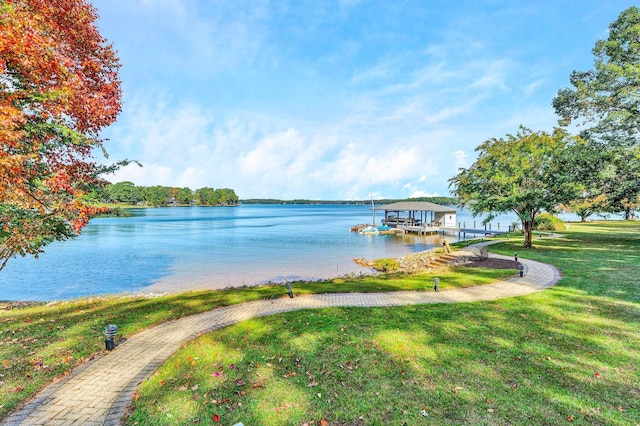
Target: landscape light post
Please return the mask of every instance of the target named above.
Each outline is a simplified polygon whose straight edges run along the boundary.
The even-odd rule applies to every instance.
[[[287,281],[285,281],[286,286],[288,294],[290,298],[293,298],[294,296],[292,292],[292,283]]]
[[[520,277],[523,277],[524,275],[524,265],[520,264],[522,265],[519,265],[519,273]]]
[[[439,291],[439,283],[440,281],[438,277],[437,276],[434,280],[435,285],[434,286],[434,291],[437,292]]]
[[[115,341],[114,339],[117,332],[117,326],[113,324],[110,324],[105,327],[104,334],[106,338],[105,341],[106,350],[110,351],[114,349],[115,347]]]
[[[514,259],[517,263],[518,260],[518,257],[517,252],[514,252]]]

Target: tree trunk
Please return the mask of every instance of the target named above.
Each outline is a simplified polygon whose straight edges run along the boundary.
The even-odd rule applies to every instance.
[[[533,220],[522,220],[522,227],[524,236],[524,240],[523,247],[528,248],[532,247],[533,225]]]

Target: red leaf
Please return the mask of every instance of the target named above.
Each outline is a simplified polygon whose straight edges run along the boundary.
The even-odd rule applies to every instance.
[[[218,415],[214,413],[213,416],[213,418],[214,422],[219,423],[220,423],[220,419]]]

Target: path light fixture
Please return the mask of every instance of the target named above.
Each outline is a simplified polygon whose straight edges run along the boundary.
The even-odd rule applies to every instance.
[[[439,283],[440,281],[438,277],[437,276],[434,280],[435,285],[434,286],[434,291],[437,292],[439,291]]]
[[[517,263],[518,260],[518,257],[517,252],[514,252],[514,259]]]
[[[117,326],[113,324],[110,324],[105,327],[104,334],[106,338],[105,341],[106,350],[110,351],[114,349],[115,347],[115,341],[114,339],[117,332]]]
[[[289,297],[292,298],[294,297],[292,290],[292,283],[287,281],[285,281],[286,286]]]
[[[522,265],[519,265],[518,270],[519,268],[519,273],[520,277],[523,277],[524,275],[524,265],[520,264]]]

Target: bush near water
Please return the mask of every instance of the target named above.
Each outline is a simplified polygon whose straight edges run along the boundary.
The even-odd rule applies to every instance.
[[[533,229],[538,230],[561,231],[566,229],[565,224],[560,218],[551,214],[547,213],[541,213],[535,217]]]
[[[373,267],[376,271],[392,273],[400,270],[400,266],[398,260],[393,259],[389,258],[381,258],[373,260]]]

